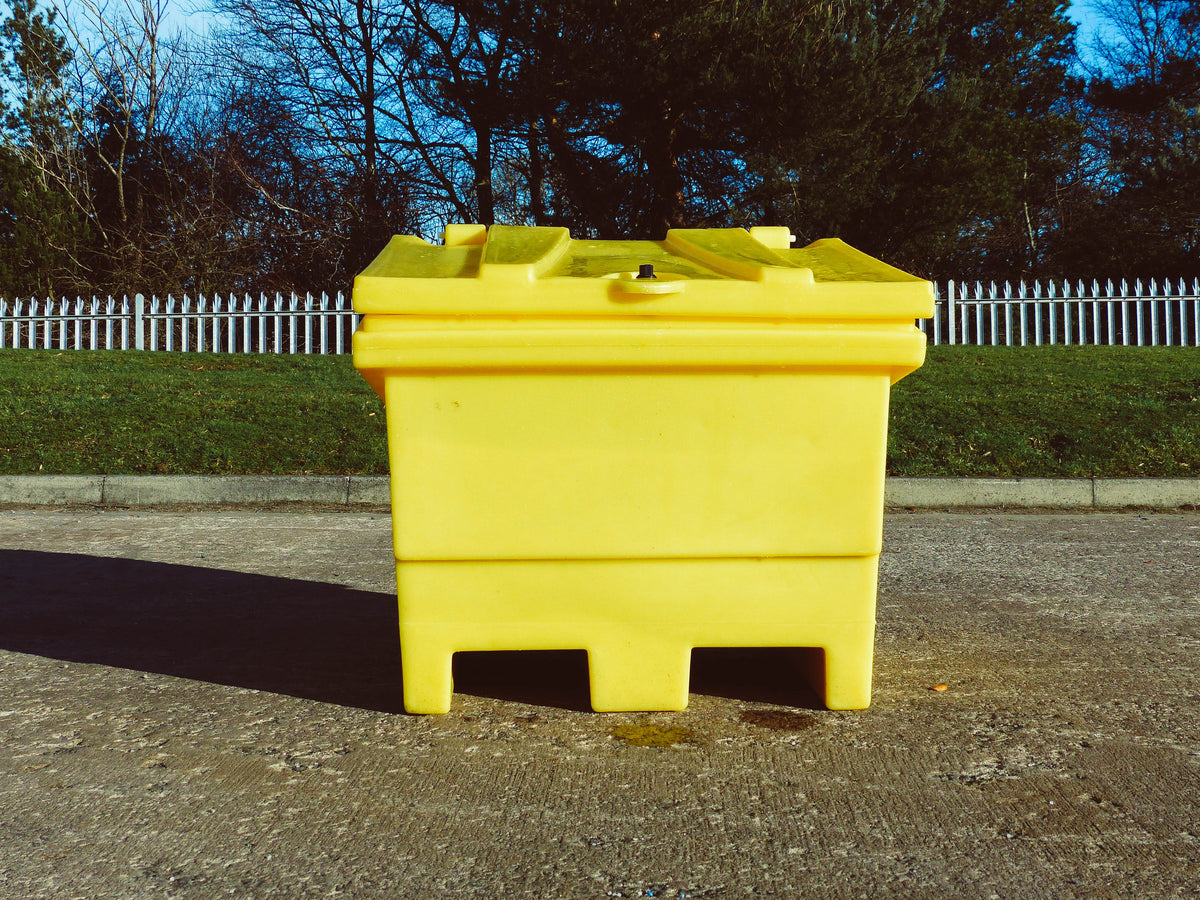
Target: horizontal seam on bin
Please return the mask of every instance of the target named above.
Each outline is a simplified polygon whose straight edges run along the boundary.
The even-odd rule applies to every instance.
[[[774,561],[869,560],[879,556],[881,552],[859,553],[808,555],[728,556],[682,556],[636,557],[621,556],[611,557],[481,557],[459,558],[454,557],[420,558],[395,557],[398,563],[429,563],[438,564],[471,563],[546,563],[557,564],[567,562],[607,563],[648,562],[723,562]]]

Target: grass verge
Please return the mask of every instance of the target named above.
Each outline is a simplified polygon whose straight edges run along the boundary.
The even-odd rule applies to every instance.
[[[349,357],[296,357],[84,351],[0,350],[0,474],[387,474],[386,440],[382,404],[353,369]],[[889,474],[916,476],[1114,477],[1119,476],[1200,477],[1200,351],[1183,348],[1040,347],[1036,348],[931,347],[925,366],[893,387],[888,457]]]
[[[0,473],[109,474],[387,474],[383,405],[352,367],[350,357],[238,355],[95,351],[0,350]]]
[[[1118,477],[1129,476],[1200,477],[1200,350],[1183,348],[1088,347],[931,347],[924,367],[894,386],[887,467],[890,474],[917,476]]]

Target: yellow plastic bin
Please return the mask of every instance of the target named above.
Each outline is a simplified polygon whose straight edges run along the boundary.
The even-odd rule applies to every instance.
[[[353,340],[354,364],[386,403],[405,706],[413,713],[446,713],[452,696],[452,655],[455,651],[586,649],[593,707],[597,710],[680,710],[687,705],[691,650],[696,647],[823,647],[825,700],[831,709],[865,708],[870,700],[878,553],[881,543],[889,387],[924,361],[925,339],[913,319],[933,314],[932,286],[831,239],[791,250],[788,230],[779,228],[671,230],[664,241],[573,241],[565,228],[452,225],[442,246],[397,236],[354,282],[354,307],[365,316]]]

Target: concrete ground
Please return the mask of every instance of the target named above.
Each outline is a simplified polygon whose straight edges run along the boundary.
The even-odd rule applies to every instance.
[[[1200,892],[1200,513],[898,513],[888,517],[882,558],[874,706],[860,713],[823,711],[793,677],[794,655],[777,651],[697,651],[691,705],[685,713],[597,714],[586,711],[586,661],[577,653],[459,656],[454,709],[444,717],[402,714],[388,518],[380,512],[29,509],[0,512],[0,898],[812,897],[1177,897]]]

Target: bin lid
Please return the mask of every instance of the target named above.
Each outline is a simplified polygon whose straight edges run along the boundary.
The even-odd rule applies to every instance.
[[[373,262],[355,279],[353,301],[358,313],[418,316],[651,316],[697,318],[761,318],[908,321],[933,315],[933,284],[880,262],[837,239],[820,240],[793,250],[787,228],[672,229],[662,241],[573,240],[566,228],[509,226],[453,225],[446,228],[445,245],[434,245],[413,236],[395,236]]]

